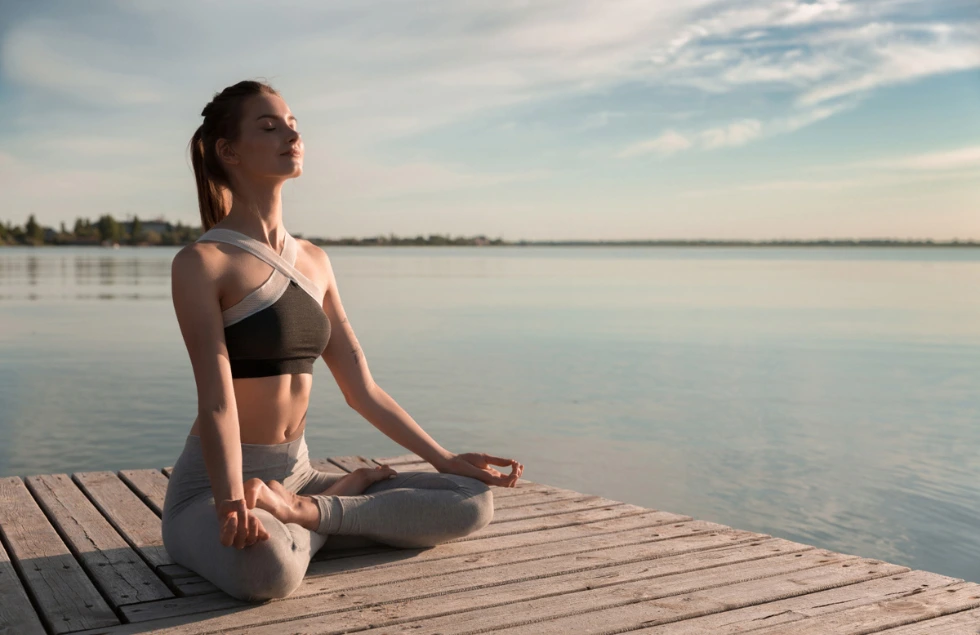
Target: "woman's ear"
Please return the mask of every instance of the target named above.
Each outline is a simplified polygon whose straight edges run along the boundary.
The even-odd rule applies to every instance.
[[[218,158],[224,162],[231,165],[237,165],[239,162],[239,157],[230,144],[227,139],[221,138],[216,143],[215,147]]]

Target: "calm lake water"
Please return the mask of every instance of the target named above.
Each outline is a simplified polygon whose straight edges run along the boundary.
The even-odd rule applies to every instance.
[[[527,479],[980,582],[980,250],[964,248],[781,248],[421,247],[389,248],[329,247],[344,304],[376,380],[429,433],[452,452],[481,451],[520,459]],[[178,248],[21,247],[0,249],[0,476],[172,466],[196,413],[195,383],[170,300],[170,262]],[[306,435],[313,455],[383,456],[407,452],[347,407],[325,363],[317,361]]]

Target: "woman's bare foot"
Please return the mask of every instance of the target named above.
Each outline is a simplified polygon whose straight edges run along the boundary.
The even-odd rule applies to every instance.
[[[266,482],[256,478],[243,482],[246,504],[249,509],[258,507],[267,511],[283,523],[296,523],[314,532],[319,528],[320,512],[318,505],[311,497],[299,495],[289,491],[280,481],[272,480]],[[396,472],[386,465],[373,468],[360,468],[344,476],[320,494],[342,496],[351,496],[361,494],[372,483],[394,476]]]
[[[385,479],[398,473],[386,465],[370,468],[359,468],[341,478],[321,493],[329,495],[348,496],[358,495],[364,492],[368,486],[377,481]]]
[[[249,509],[257,507],[267,511],[283,523],[299,523],[302,504],[300,497],[287,490],[279,481],[271,480],[267,483],[257,478],[253,478],[243,482],[246,504]]]

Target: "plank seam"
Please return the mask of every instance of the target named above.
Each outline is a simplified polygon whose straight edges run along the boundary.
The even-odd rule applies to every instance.
[[[72,473],[70,477],[72,481],[79,489],[92,503],[102,516],[133,551],[136,555],[142,559],[147,566],[170,590],[174,592],[176,597],[186,597],[179,588],[172,584],[158,570],[157,566],[148,559],[137,545],[131,540],[127,534],[113,519],[106,509],[90,494],[85,486],[76,477],[75,473]],[[124,615],[119,609],[114,609],[123,624],[129,624]],[[120,478],[118,474],[114,473],[116,478]],[[145,504],[140,498],[141,503]]]
[[[15,571],[22,588],[29,600],[36,615],[48,634],[53,635],[56,631],[53,624],[51,624],[41,609],[39,602],[33,591],[28,584],[26,575],[23,570],[19,558],[15,555],[3,529],[0,526],[0,541],[9,556],[11,564]],[[23,478],[18,476],[22,483],[26,488],[26,483]]]
[[[145,494],[127,477],[122,473],[123,469],[116,473],[117,477],[138,497],[143,504],[159,518],[162,518],[162,509],[161,513],[157,513],[149,498],[149,496]]]
[[[584,496],[552,501],[540,501],[533,503],[528,503],[521,505],[510,506],[501,509],[509,510],[514,509],[519,509],[523,507],[528,507],[536,505],[543,505],[561,502],[566,504],[577,503],[581,503],[590,500],[603,498],[599,496],[583,495]],[[534,516],[527,516],[499,521],[498,524],[502,523],[513,522],[530,518],[534,518],[542,516],[557,515],[555,512],[550,512],[544,511]],[[566,512],[558,512],[561,513],[571,513],[575,511],[582,511],[580,508]]]
[[[557,525],[541,527],[533,529],[512,531],[499,533],[494,533],[488,536],[476,536],[470,535],[446,541],[440,544],[449,544],[473,541],[522,534],[529,534],[537,532],[565,528],[574,526],[590,524],[590,522],[601,522],[608,519],[603,519],[598,521],[582,522],[571,522]],[[627,518],[644,514],[649,513],[650,510],[641,508],[637,511],[619,516],[614,517],[617,519]],[[629,504],[622,502],[616,503],[583,511],[600,511],[622,506]],[[576,510],[578,511],[566,513],[580,513],[584,510]]]
[[[24,478],[24,485],[50,525],[54,530],[77,563],[82,571],[86,575],[105,603],[112,611],[121,624],[126,623],[122,616],[120,609],[114,605],[107,590],[101,586],[71,542],[66,534],[62,531],[44,502],[36,493],[28,481]],[[78,488],[78,483],[73,483]]]
[[[871,627],[870,630],[864,630],[854,631],[852,635],[866,635],[883,632],[912,624],[923,623],[943,617],[963,612],[972,611],[979,607],[980,603],[975,604],[977,605],[942,612],[936,615],[924,616],[920,619],[910,618],[899,623],[893,623],[880,627]],[[945,609],[938,609],[942,611]]]

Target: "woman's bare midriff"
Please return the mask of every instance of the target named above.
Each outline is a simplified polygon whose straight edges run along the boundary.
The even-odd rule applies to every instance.
[[[233,379],[233,388],[235,393],[241,438],[239,442],[249,444],[277,444],[289,442],[301,437],[305,428],[307,411],[313,378],[313,374],[293,374],[266,377]],[[189,434],[200,436],[200,421],[196,418]]]

